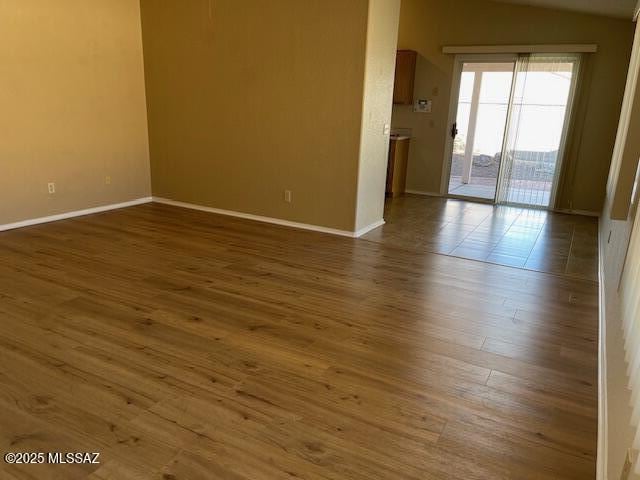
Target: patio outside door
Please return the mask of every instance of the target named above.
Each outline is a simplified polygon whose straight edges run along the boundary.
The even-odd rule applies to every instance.
[[[457,65],[458,93],[457,97],[455,122],[452,126],[451,133],[453,140],[448,191],[451,196],[457,196],[494,202],[496,197],[503,144],[513,80],[517,56],[497,58],[494,62],[489,58],[478,61],[460,61]]]
[[[448,192],[450,196],[474,199],[496,203],[548,208],[554,205],[579,63],[579,55],[542,55],[529,54],[512,57],[483,57],[477,60],[458,58],[455,77],[460,81],[456,85],[455,119],[451,131],[452,141],[448,180]]]

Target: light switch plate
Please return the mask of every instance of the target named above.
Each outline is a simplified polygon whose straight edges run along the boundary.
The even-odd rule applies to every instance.
[[[431,113],[432,111],[432,100],[420,99],[415,102],[413,111],[416,113]]]

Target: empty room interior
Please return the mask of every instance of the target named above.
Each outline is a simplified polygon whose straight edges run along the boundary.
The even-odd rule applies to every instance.
[[[0,478],[9,480],[390,479],[640,480],[640,226],[638,222],[640,138],[640,2],[625,0],[0,0]]]

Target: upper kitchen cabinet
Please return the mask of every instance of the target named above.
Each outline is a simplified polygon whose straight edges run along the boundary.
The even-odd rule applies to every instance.
[[[394,92],[393,100],[394,104],[401,104],[408,105],[413,104],[414,84],[417,56],[417,52],[410,50],[399,50],[397,53]]]

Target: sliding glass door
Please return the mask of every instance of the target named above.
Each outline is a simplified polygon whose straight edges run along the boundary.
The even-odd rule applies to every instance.
[[[499,181],[497,199],[498,203],[504,203],[548,208],[554,204],[568,124],[569,115],[573,98],[579,65],[579,57],[563,55],[522,55],[517,62],[502,154],[502,165]]]
[[[579,55],[518,55],[511,63],[498,58],[492,62],[483,57],[481,61],[458,61],[459,85],[455,106],[455,121],[451,133],[453,137],[448,189],[449,196],[486,200],[497,203],[549,208],[553,206],[555,198],[579,66]]]
[[[512,83],[516,61],[515,57],[502,59],[464,62],[460,65],[459,88],[456,110],[456,120],[452,128],[452,134],[454,138],[448,192],[451,195],[491,201],[495,200],[501,159],[501,155],[512,87]]]

